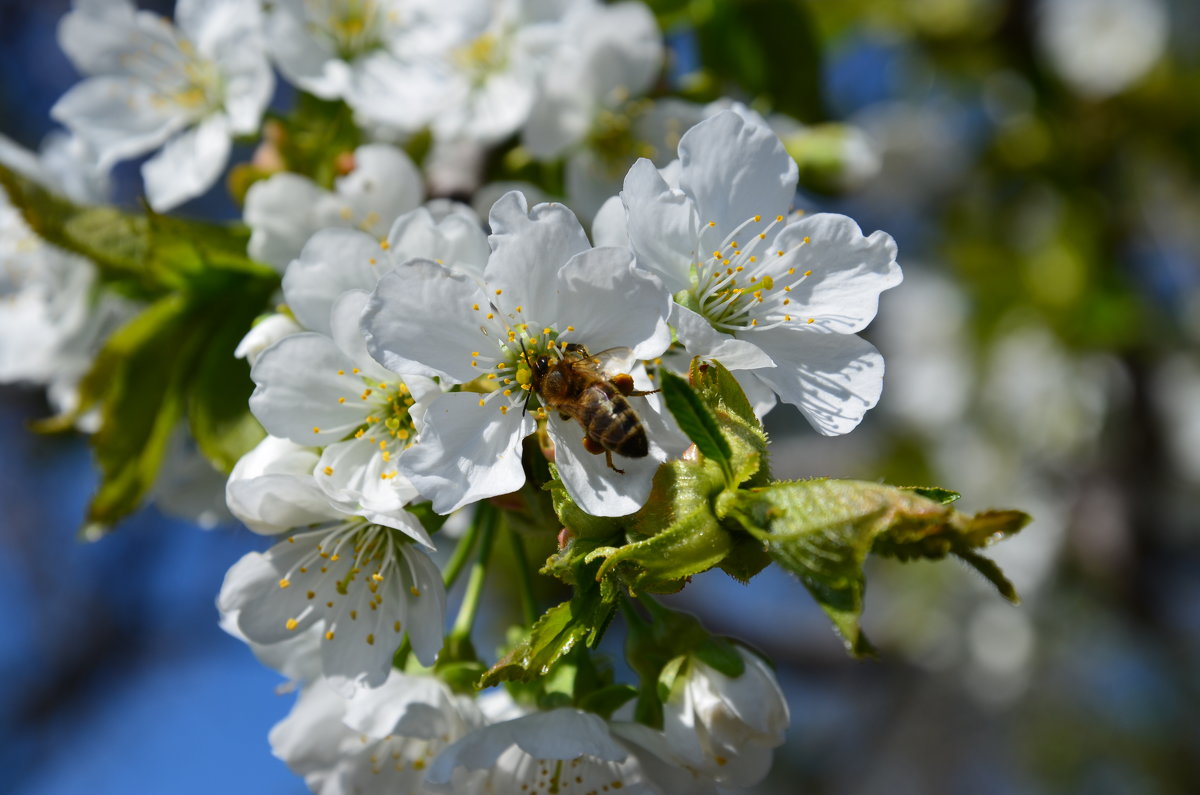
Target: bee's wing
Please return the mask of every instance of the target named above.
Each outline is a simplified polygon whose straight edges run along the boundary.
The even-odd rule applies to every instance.
[[[632,348],[626,347],[614,347],[599,352],[583,359],[576,365],[585,367],[605,376],[610,376],[630,372],[637,361]]]

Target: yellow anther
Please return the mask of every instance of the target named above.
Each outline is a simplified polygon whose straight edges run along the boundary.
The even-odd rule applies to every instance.
[[[759,324],[758,323],[757,319],[752,319],[751,322],[751,326],[756,326]]]
[[[502,289],[496,289],[495,291],[495,295],[501,295],[502,293]]]
[[[792,275],[796,272],[794,267],[788,269],[787,273],[789,274],[787,275]]]
[[[790,299],[786,298],[782,301],[783,306],[784,305],[786,305],[790,304]]]
[[[391,458],[390,452],[384,450],[381,457],[384,462],[390,462]]]
[[[790,315],[785,315],[784,317],[785,321],[791,321],[791,319],[792,319]]]
[[[310,590],[306,594],[306,598],[310,600],[314,598],[315,598],[315,592]]]
[[[713,257],[716,258],[721,258],[721,255],[722,256],[720,251],[714,251],[713,253]]]
[[[567,332],[571,332],[575,331],[575,327],[568,325],[566,329]]]
[[[803,239],[803,243],[807,244],[811,242],[809,236],[805,236]]]
[[[775,222],[781,222],[785,219],[783,215],[777,215],[775,220],[777,221]]]
[[[472,308],[474,311],[478,311],[479,309],[479,305],[476,303],[475,302],[472,306]]]
[[[325,639],[330,641],[334,639],[334,632],[331,630],[325,633]]]
[[[804,276],[811,276],[813,272],[812,270],[806,270],[804,274]]]
[[[380,247],[384,250],[390,249],[390,242],[386,239],[380,240]]]
[[[815,322],[815,318],[808,318],[807,323],[810,324],[814,323]]]
[[[398,620],[394,622],[393,627],[394,631],[398,633],[401,631],[401,624]]]
[[[421,596],[421,592],[418,587],[414,585],[415,586],[410,586],[410,592],[412,596],[417,597]]]
[[[356,620],[357,618],[357,612],[356,610],[353,610],[349,611],[349,616],[352,620]]]
[[[338,375],[341,376],[345,374],[345,372],[343,369],[339,369],[337,372]]]
[[[761,215],[756,214],[754,217],[754,221],[757,222],[761,222]]]
[[[358,374],[361,372],[359,368],[352,368],[352,374]]]
[[[286,578],[282,578],[284,579],[280,579],[278,584],[281,589],[285,589],[291,585],[290,581]]]
[[[711,228],[716,226],[716,222],[714,221],[709,221],[707,225]]]
[[[325,475],[330,476],[335,472],[331,466],[326,466],[323,471]]]
[[[471,353],[472,358],[473,357],[477,357],[481,354],[480,353],[479,351],[475,351]]]
[[[361,439],[365,434],[365,430],[360,428],[354,434],[355,438]]]
[[[285,626],[287,630],[291,631],[295,630],[298,625],[298,621],[294,618],[290,618],[285,621]]]
[[[366,641],[368,645],[374,645],[374,635],[369,633],[366,637]]]
[[[514,310],[518,313],[522,312],[523,308],[522,305],[517,305]]]
[[[477,404],[481,407],[485,405],[485,401],[484,399],[480,399]]]
[[[319,434],[320,432],[320,428],[315,426],[312,428],[314,434]]]
[[[500,413],[503,414],[507,414],[508,408],[510,407],[502,405],[500,408]]]
[[[546,328],[543,328],[543,334],[545,335],[549,335],[552,331],[552,329],[548,327],[544,327]]]
[[[379,572],[372,573],[372,578],[377,582],[382,582],[384,578]]]
[[[373,265],[377,264],[377,260],[376,259],[372,257],[373,258],[369,258],[369,264]]]
[[[346,399],[344,398],[346,397],[339,397],[338,399],[338,403],[340,404],[344,404]]]
[[[494,314],[489,312],[488,314],[487,312],[486,318],[490,320],[490,319],[494,319]]]

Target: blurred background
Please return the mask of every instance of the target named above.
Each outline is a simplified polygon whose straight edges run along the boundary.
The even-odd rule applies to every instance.
[[[962,509],[1021,508],[1035,519],[1019,536],[990,550],[1024,598],[1013,608],[962,565],[870,562],[865,625],[882,658],[853,662],[799,582],[772,569],[747,588],[709,572],[672,601],[700,614],[711,628],[745,639],[774,657],[791,704],[793,724],[770,777],[754,793],[1200,793],[1200,3],[1185,0],[747,0],[727,5],[730,13],[768,14],[779,3],[805,30],[777,38],[809,93],[801,122],[849,124],[855,153],[836,174],[806,173],[799,208],[850,213],[866,231],[883,228],[897,239],[906,282],[886,295],[867,336],[884,352],[888,370],[883,399],[859,429],[844,438],[822,439],[788,406],[769,415],[777,477],[823,475],[952,488],[963,493]],[[86,546],[74,538],[95,478],[84,439],[34,436],[26,423],[50,413],[39,388],[0,388],[0,602],[11,610],[0,643],[0,790],[23,793],[302,792],[304,785],[268,752],[267,731],[291,706],[276,677],[219,628],[213,602],[226,568],[262,540],[224,520],[219,505],[188,503],[188,495],[219,493],[220,477],[185,471],[147,508],[104,541]],[[65,0],[0,0],[0,132],[33,149],[51,127],[48,108],[77,78],[54,38]],[[667,32],[683,79],[695,59],[696,35],[683,23]],[[231,219],[237,209],[216,191],[184,211]],[[133,203],[137,170],[127,163],[115,174],[118,200]],[[204,530],[169,513],[203,517]],[[172,3],[141,3],[166,14]]]

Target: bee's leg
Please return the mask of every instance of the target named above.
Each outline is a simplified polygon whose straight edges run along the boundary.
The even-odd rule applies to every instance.
[[[610,382],[620,391],[623,396],[642,396],[662,391],[658,389],[650,390],[635,390],[633,378],[630,374],[623,373],[614,375],[610,378]]]
[[[614,471],[619,474],[624,474],[624,470],[618,468],[613,464],[612,455],[611,451],[605,449],[606,462],[607,466]]]
[[[609,468],[620,474],[624,474],[624,471],[616,467],[613,463],[611,451],[608,450],[599,443],[587,436],[583,437],[583,445],[586,450],[593,454],[605,453],[606,463]]]

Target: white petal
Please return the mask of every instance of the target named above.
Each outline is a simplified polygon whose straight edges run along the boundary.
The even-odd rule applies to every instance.
[[[492,231],[489,241],[493,253],[486,266],[485,277],[490,287],[504,291],[495,302],[506,310],[521,304],[527,317],[551,319],[556,317],[557,272],[571,257],[590,247],[585,232],[572,212],[562,204],[547,203],[528,208],[524,196],[519,192],[513,191],[504,195],[494,204],[489,217]]]
[[[445,629],[444,623],[446,598],[445,589],[439,568],[428,555],[413,545],[405,549],[403,565],[407,567],[402,586],[409,592],[407,632],[414,653],[420,663],[432,667],[444,643]]]
[[[164,212],[206,192],[219,178],[228,160],[231,146],[231,136],[227,118],[220,113],[206,118],[197,126],[178,135],[169,141],[158,153],[143,164],[142,173],[148,202],[155,211]]]
[[[318,459],[316,451],[279,438],[269,436],[238,461],[226,484],[226,501],[230,511],[253,531],[262,534],[275,534],[340,516],[341,512],[332,506],[319,487],[312,475]]]
[[[592,239],[595,246],[610,246],[632,248],[627,227],[626,211],[619,195],[614,195],[607,199],[596,213],[592,226]]]
[[[360,328],[360,319],[369,299],[369,292],[359,289],[352,289],[341,294],[335,302],[330,314],[330,335],[338,348],[354,362],[363,375],[378,382],[387,383],[399,380],[398,376],[380,365],[371,358]]]
[[[900,283],[902,275],[896,260],[897,249],[894,239],[880,230],[865,238],[856,223],[847,216],[823,213],[805,217],[786,226],[776,238],[775,246],[790,253],[781,259],[798,272],[811,271],[810,275],[794,287],[789,296],[797,308],[796,313],[815,318],[814,325],[822,330],[838,333],[854,333],[863,329],[876,315],[880,293]]]
[[[301,444],[326,444],[344,438],[364,423],[366,414],[359,396],[363,389],[362,379],[353,372],[356,365],[329,338],[319,334],[308,332],[285,337],[262,353],[250,372],[257,385],[250,399],[251,410],[271,435],[285,437]]]
[[[234,353],[236,358],[245,358],[252,366],[262,351],[280,339],[303,330],[290,316],[276,312],[264,318],[258,322],[250,329],[239,343]]]
[[[416,258],[429,259],[451,268],[465,272],[480,281],[490,252],[486,235],[478,218],[466,205],[452,203],[437,217],[429,206],[418,208],[397,218],[388,235],[388,239],[397,258],[404,260]],[[435,203],[431,203],[434,209],[439,206]]]
[[[355,289],[372,291],[381,274],[395,266],[390,254],[382,248],[378,240],[358,230],[344,229],[324,229],[319,231],[305,244],[300,257],[289,265],[283,277],[284,296],[298,321],[307,328],[326,334],[330,333],[330,314],[335,301],[344,292]]]
[[[386,514],[400,516],[406,504],[417,496],[416,488],[404,478],[390,476],[396,471],[395,458],[390,462],[385,461],[375,441],[369,437],[333,443],[325,448],[317,465],[315,477],[320,488],[334,500],[354,513]]]
[[[704,317],[677,304],[673,304],[670,321],[689,355],[718,360],[727,368],[731,370],[773,367],[774,363],[766,353],[750,340],[739,340],[728,334],[715,330]]]
[[[490,307],[488,299],[473,279],[432,262],[416,260],[381,278],[362,315],[362,328],[371,356],[390,370],[404,374],[413,373],[462,383],[479,376],[498,360],[498,344],[507,339],[506,330],[496,321],[485,318]]]
[[[571,258],[558,273],[556,295],[548,299],[554,302],[552,312],[538,317],[557,318],[562,325],[569,324],[576,330],[559,329],[563,340],[585,343],[593,354],[612,347],[630,347],[638,359],[649,359],[660,355],[670,345],[670,333],[665,322],[671,307],[670,297],[658,280],[634,268],[630,250],[622,248],[597,248],[586,250]]]
[[[266,554],[251,552],[241,558],[227,573],[218,597],[218,608],[224,612],[238,612],[238,629],[251,641],[264,644],[271,644],[288,640],[305,631],[318,620],[319,614],[305,601],[305,594],[279,587],[280,579],[307,551],[301,543],[289,543],[285,541],[272,547]]]
[[[772,217],[789,212],[794,196],[799,170],[773,131],[764,125],[750,122],[732,111],[724,111],[692,128],[682,138],[679,148],[681,166],[680,187],[694,199],[703,224],[715,220],[714,232],[723,236],[748,219],[758,215]]]
[[[699,238],[699,222],[693,202],[681,191],[670,188],[649,160],[639,159],[627,173],[620,196],[627,212],[629,238],[636,255],[638,266],[662,279],[668,290],[674,293],[689,286],[690,270],[695,258],[694,251]]]
[[[94,149],[101,169],[107,169],[120,160],[139,155],[158,147],[187,122],[181,115],[153,101],[153,90],[144,84],[125,77],[101,76],[85,80],[72,87],[51,109],[51,116],[87,142]]]
[[[781,328],[761,333],[755,337],[778,365],[774,368],[755,370],[754,374],[776,391],[781,399],[798,407],[816,430],[824,435],[839,435],[853,430],[861,421],[866,411],[875,406],[881,393],[884,368],[883,358],[871,344],[855,335],[828,334]]]
[[[481,407],[475,393],[450,393],[438,397],[427,410],[418,442],[403,453],[400,459],[400,471],[412,481],[420,493],[431,500],[435,511],[444,515],[478,500],[515,491],[525,482],[525,475],[521,461],[521,440],[535,429],[532,416],[523,416],[514,409],[505,414],[498,412],[499,398]]]
[[[308,178],[289,172],[281,172],[266,179],[255,182],[246,193],[243,217],[252,232],[247,251],[252,258],[271,265],[281,272],[300,254],[305,244],[316,230],[313,213],[317,201],[327,193]]]
[[[303,0],[282,0],[275,3],[267,14],[265,28],[267,42],[276,65],[287,80],[308,92],[324,99],[332,99],[342,96],[348,88],[350,77],[349,66],[339,59],[332,39],[309,29],[306,23]]]

